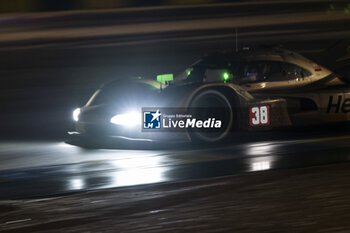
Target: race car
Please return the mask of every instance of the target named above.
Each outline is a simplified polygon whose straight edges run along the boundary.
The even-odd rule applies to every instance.
[[[159,75],[156,80],[149,80],[141,78],[118,80],[105,84],[95,92],[88,102],[82,107],[74,110],[73,115],[76,131],[70,134],[100,138],[120,137],[136,140],[165,140],[171,138],[202,143],[214,143],[229,140],[232,132],[263,130],[270,130],[278,127],[317,124],[339,121],[348,121],[350,117],[350,89],[347,83],[330,70],[294,52],[280,48],[271,48],[234,52],[224,52],[212,54],[204,57],[174,78],[172,74]]]

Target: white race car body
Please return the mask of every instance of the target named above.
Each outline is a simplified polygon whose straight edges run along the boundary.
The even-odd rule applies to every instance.
[[[138,80],[130,81],[130,85],[125,81],[118,81],[106,85],[95,93],[85,106],[80,109],[80,116],[76,123],[76,129],[79,134],[94,134],[112,136],[123,136],[133,138],[164,138],[161,133],[144,132],[139,128],[135,131],[126,130],[123,126],[112,124],[110,119],[117,114],[123,112],[126,108],[121,105],[127,103],[127,107],[139,110],[144,107],[162,108],[190,108],[194,106],[194,102],[203,101],[203,95],[229,102],[226,107],[230,109],[230,121],[234,121],[230,130],[267,130],[277,127],[317,124],[321,123],[350,120],[350,88],[336,75],[329,70],[296,53],[282,49],[268,49],[270,50],[246,51],[238,53],[222,53],[205,57],[177,77],[173,82],[161,84],[151,80]],[[186,138],[194,139],[187,131]],[[103,93],[114,93],[109,95]]]

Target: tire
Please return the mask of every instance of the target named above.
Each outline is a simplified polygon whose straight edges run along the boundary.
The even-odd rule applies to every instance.
[[[233,123],[235,118],[232,105],[233,101],[224,94],[217,90],[209,89],[201,92],[192,98],[189,107],[189,112],[192,109],[196,110],[205,109],[211,113],[206,113],[206,117],[209,114],[211,118],[219,119],[223,119],[222,127],[218,130],[213,131],[193,129],[187,129],[187,132],[192,142],[197,143],[201,143],[211,144],[226,141],[229,137],[234,124]],[[199,115],[195,111],[195,115]]]

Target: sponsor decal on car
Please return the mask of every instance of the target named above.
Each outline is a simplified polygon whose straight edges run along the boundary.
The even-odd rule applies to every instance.
[[[330,97],[329,95],[329,99],[327,108],[326,113],[349,113],[350,111],[350,98],[343,98],[343,96],[342,95],[338,95],[337,98],[331,95]]]

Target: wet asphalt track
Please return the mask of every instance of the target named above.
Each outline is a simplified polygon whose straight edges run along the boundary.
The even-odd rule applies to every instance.
[[[169,146],[167,150],[160,146],[156,147],[152,150],[135,145],[133,150],[129,148],[117,149],[84,149],[61,142],[0,142],[0,158],[2,162],[0,166],[0,199],[11,199],[40,197],[60,195],[81,191],[149,184],[164,182],[176,182],[180,181],[232,175],[249,172],[257,172],[270,170],[313,166],[350,161],[350,137],[345,129],[343,133],[329,135],[322,133],[312,137],[279,137],[279,139],[262,135],[255,140],[244,139],[232,145],[205,148],[195,147],[185,144]]]

